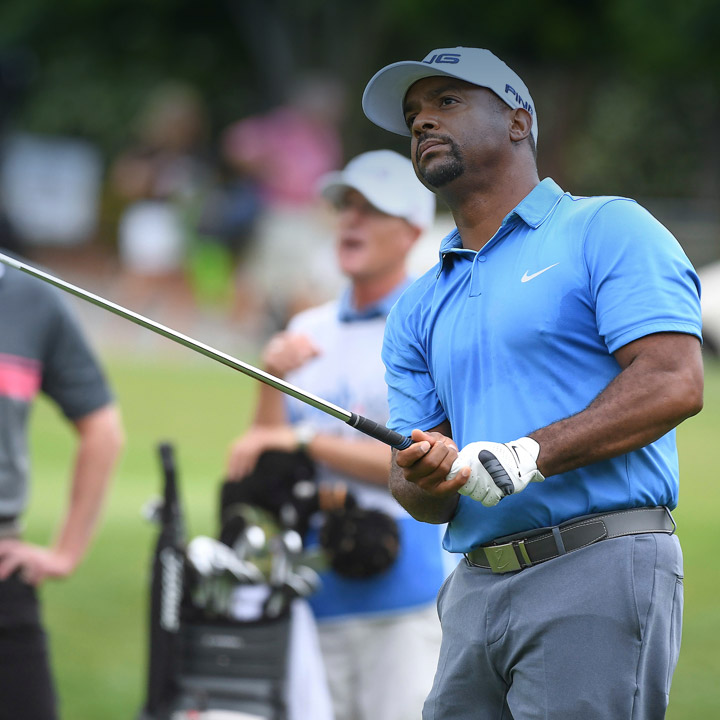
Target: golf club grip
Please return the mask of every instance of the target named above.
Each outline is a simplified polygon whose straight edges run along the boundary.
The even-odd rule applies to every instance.
[[[386,427],[352,412],[350,417],[347,423],[361,432],[385,443],[399,450],[405,449],[412,444],[412,440],[408,437],[402,435]]]

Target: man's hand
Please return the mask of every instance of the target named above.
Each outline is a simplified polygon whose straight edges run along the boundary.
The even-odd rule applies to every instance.
[[[309,337],[302,334],[284,331],[277,334],[268,342],[263,352],[262,358],[265,369],[274,376],[284,378],[287,373],[297,369],[319,354],[319,350]]]
[[[23,581],[34,586],[40,585],[43,581],[49,578],[63,578],[69,575],[74,569],[74,563],[67,557],[56,551],[27,543],[14,539],[0,540],[0,580],[4,580],[18,570]]]
[[[458,490],[466,483],[471,469],[466,467],[454,478],[448,481],[447,477],[458,454],[457,447],[451,436],[452,432],[449,422],[445,421],[431,430],[425,431],[415,428],[410,435],[414,443],[406,449],[401,451],[394,450],[389,485],[391,492],[398,502],[417,520],[430,523],[443,523],[449,521],[458,505],[459,499]]]
[[[503,444],[491,442],[475,442],[464,447],[453,464],[446,480],[454,480],[469,468],[470,474],[467,482],[457,491],[489,507],[496,505],[500,500],[508,495],[522,491],[531,482],[543,481],[544,477],[537,468],[536,462],[539,454],[539,444],[530,437],[524,437],[509,443]]]
[[[267,450],[278,450],[291,452],[297,449],[298,445],[297,435],[293,427],[289,425],[272,425],[270,426],[257,426],[252,428],[243,436],[231,445],[227,465],[227,479],[232,480],[240,480],[254,469],[260,455]]]
[[[261,453],[270,450],[293,452],[300,446],[297,430],[288,424],[283,393],[262,383],[260,390],[260,396],[252,427],[247,433],[232,443],[229,452],[226,469],[228,480],[240,480],[253,470]],[[284,378],[286,374],[299,368],[321,352],[308,336],[299,333],[287,332],[279,332],[267,344],[262,355],[265,371],[277,377]]]
[[[469,477],[469,470],[465,469],[459,477],[449,477],[450,469],[458,456],[457,446],[451,438],[435,431],[425,432],[415,429],[411,435],[413,444],[404,450],[397,452],[395,460],[406,481],[412,483],[429,495],[441,497],[455,494]]]

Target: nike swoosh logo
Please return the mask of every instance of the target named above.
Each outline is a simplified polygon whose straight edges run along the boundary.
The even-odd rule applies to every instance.
[[[521,279],[521,282],[525,283],[537,277],[548,270],[558,265],[560,263],[556,263],[549,266],[530,275],[528,275],[528,271],[525,272]]]

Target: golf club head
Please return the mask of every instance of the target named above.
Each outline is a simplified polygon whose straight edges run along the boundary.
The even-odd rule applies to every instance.
[[[290,573],[287,578],[287,586],[295,593],[297,597],[307,597],[316,592],[320,585],[320,579],[317,573],[309,568],[300,565],[294,573]]]
[[[285,614],[289,609],[291,603],[297,596],[295,590],[285,583],[281,586],[273,588],[263,606],[263,615],[268,619],[276,619]]]
[[[271,585],[270,593],[264,605],[264,614],[266,618],[271,619],[277,618],[289,611],[292,602],[297,598],[305,598],[313,594],[319,587],[321,583],[319,575],[313,570],[304,566],[300,566],[294,571],[288,570],[284,577],[283,585]]]
[[[267,547],[267,539],[264,530],[258,525],[253,524],[247,526],[233,545],[232,548],[236,555],[242,560],[249,556],[255,556],[263,552]]]
[[[262,582],[264,577],[258,568],[251,563],[238,557],[234,550],[218,540],[208,538],[213,553],[212,560],[216,574],[220,575],[227,573],[234,577],[237,581],[244,582]]]
[[[298,558],[302,552],[303,548],[302,538],[298,532],[294,530],[285,530],[281,535],[282,541],[289,559],[294,560]]]
[[[278,536],[271,539],[270,543],[271,557],[271,562],[269,579],[270,585],[276,588],[282,587],[290,570],[290,565],[287,551],[281,537]]]
[[[212,538],[205,536],[197,536],[190,541],[187,547],[186,554],[188,560],[190,564],[201,577],[206,578],[216,574],[216,554],[215,542]]]
[[[306,594],[311,594],[318,590],[322,583],[320,576],[314,569],[304,565],[300,565],[295,570],[295,574],[303,579],[310,591]]]

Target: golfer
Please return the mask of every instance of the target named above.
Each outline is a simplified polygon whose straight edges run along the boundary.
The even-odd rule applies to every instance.
[[[429,523],[449,523],[444,541],[447,550],[465,555],[438,595],[443,638],[439,667],[422,716],[427,720],[465,720],[487,718],[662,719],[680,646],[683,588],[682,555],[670,513],[678,500],[678,464],[674,427],[702,408],[703,376],[698,276],[670,232],[633,200],[617,197],[575,197],[537,174],[538,114],[529,90],[516,73],[486,49],[457,47],[434,50],[421,61],[400,62],[381,69],[369,82],[362,101],[367,116],[383,128],[410,137],[411,156],[419,179],[449,206],[457,227],[441,243],[439,262],[404,293],[389,315],[383,350],[389,392],[390,428],[413,437],[414,444],[395,455],[390,488],[410,514]]]
[[[417,720],[432,683],[440,647],[440,631],[434,601],[444,576],[439,528],[416,522],[397,504],[388,491],[391,447],[363,435],[328,415],[263,384],[252,428],[232,446],[227,475],[239,479],[252,469],[259,454],[266,450],[305,450],[315,463],[320,486],[344,483],[361,508],[386,515],[397,523],[400,551],[390,566],[360,575],[347,576],[336,566],[321,574],[322,588],[309,599],[318,622],[320,643],[336,720]],[[350,284],[339,299],[305,311],[292,318],[287,330],[271,339],[264,353],[265,369],[346,408],[385,421],[388,415],[387,392],[380,353],[387,312],[409,283],[405,260],[421,234],[432,225],[436,198],[417,181],[410,161],[393,150],[376,150],[354,157],[342,171],[323,177],[320,192],[337,209],[336,246],[338,265]],[[367,531],[380,534],[377,525]]]
[[[0,264],[0,466],[0,720],[52,720],[57,717],[57,703],[37,590],[45,581],[66,578],[75,570],[89,547],[102,510],[111,475],[123,443],[122,422],[102,370],[69,309],[61,300],[59,291],[15,269]],[[68,506],[60,513],[59,531],[48,547],[31,544],[22,537],[22,518],[29,499],[30,481],[28,439],[28,422],[31,409],[39,391],[56,404],[73,430],[75,450],[69,474]]]

